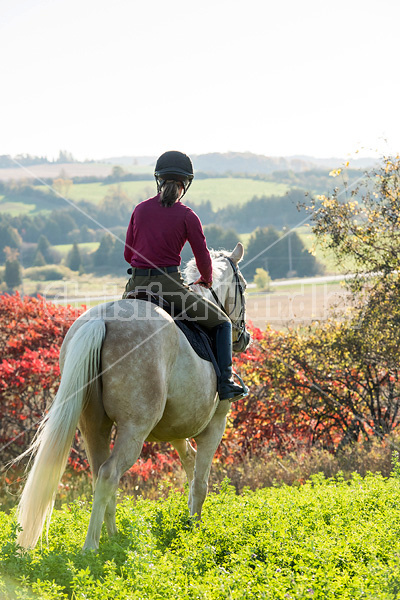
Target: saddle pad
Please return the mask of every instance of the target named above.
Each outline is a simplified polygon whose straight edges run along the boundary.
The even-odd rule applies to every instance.
[[[205,331],[200,326],[193,322],[176,319],[174,319],[175,323],[184,334],[188,340],[193,349],[199,357],[210,362],[214,363],[215,359],[212,349],[212,343],[211,339]]]

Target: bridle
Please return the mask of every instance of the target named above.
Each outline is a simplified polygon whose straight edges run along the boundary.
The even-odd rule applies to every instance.
[[[244,288],[238,273],[238,267],[229,257],[224,255],[224,256],[229,262],[232,267],[235,285],[235,290],[234,305],[232,310],[229,314],[219,299],[214,289],[210,286],[209,290],[217,306],[221,309],[230,320],[232,324],[232,328],[238,332],[237,338],[235,342],[233,342],[233,350],[236,352],[244,351],[250,340],[250,336],[246,329],[245,316],[245,307]],[[234,321],[231,319],[231,315],[234,313],[237,307],[239,296],[241,305],[238,318]]]

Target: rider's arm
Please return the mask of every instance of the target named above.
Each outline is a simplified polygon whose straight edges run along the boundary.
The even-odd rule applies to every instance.
[[[124,253],[124,257],[126,261],[130,264],[131,264],[131,260],[133,255],[133,227],[134,213],[133,211],[128,227],[126,237]]]
[[[191,246],[202,281],[207,284],[212,284],[212,263],[201,223],[199,217],[192,211],[190,211],[186,218],[187,238]]]

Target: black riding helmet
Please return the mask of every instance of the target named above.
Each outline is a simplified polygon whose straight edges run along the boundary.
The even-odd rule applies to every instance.
[[[186,193],[194,177],[192,161],[187,155],[178,151],[168,151],[160,156],[157,161],[154,174],[157,184],[157,190],[159,194],[163,183],[168,180],[172,180],[181,182],[184,188],[184,194]]]

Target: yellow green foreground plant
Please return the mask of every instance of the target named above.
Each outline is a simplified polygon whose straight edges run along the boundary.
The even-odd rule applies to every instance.
[[[78,501],[53,514],[47,547],[46,541],[34,551],[21,554],[15,544],[15,527],[12,516],[0,513],[0,597],[5,600],[17,598],[51,600],[71,598],[76,600],[163,599],[297,599],[350,599],[393,600],[400,595],[400,468],[395,460],[393,475],[388,479],[370,474],[363,478],[357,475],[347,482],[340,476],[328,480],[318,474],[302,487],[274,487],[236,495],[227,481],[223,483],[218,493],[210,494],[205,505],[203,522],[198,526],[190,521],[186,507],[186,495],[171,493],[167,500],[155,501],[125,499],[118,507],[117,520],[120,532],[112,541],[102,537],[99,553],[80,553],[89,517],[89,507]]]

